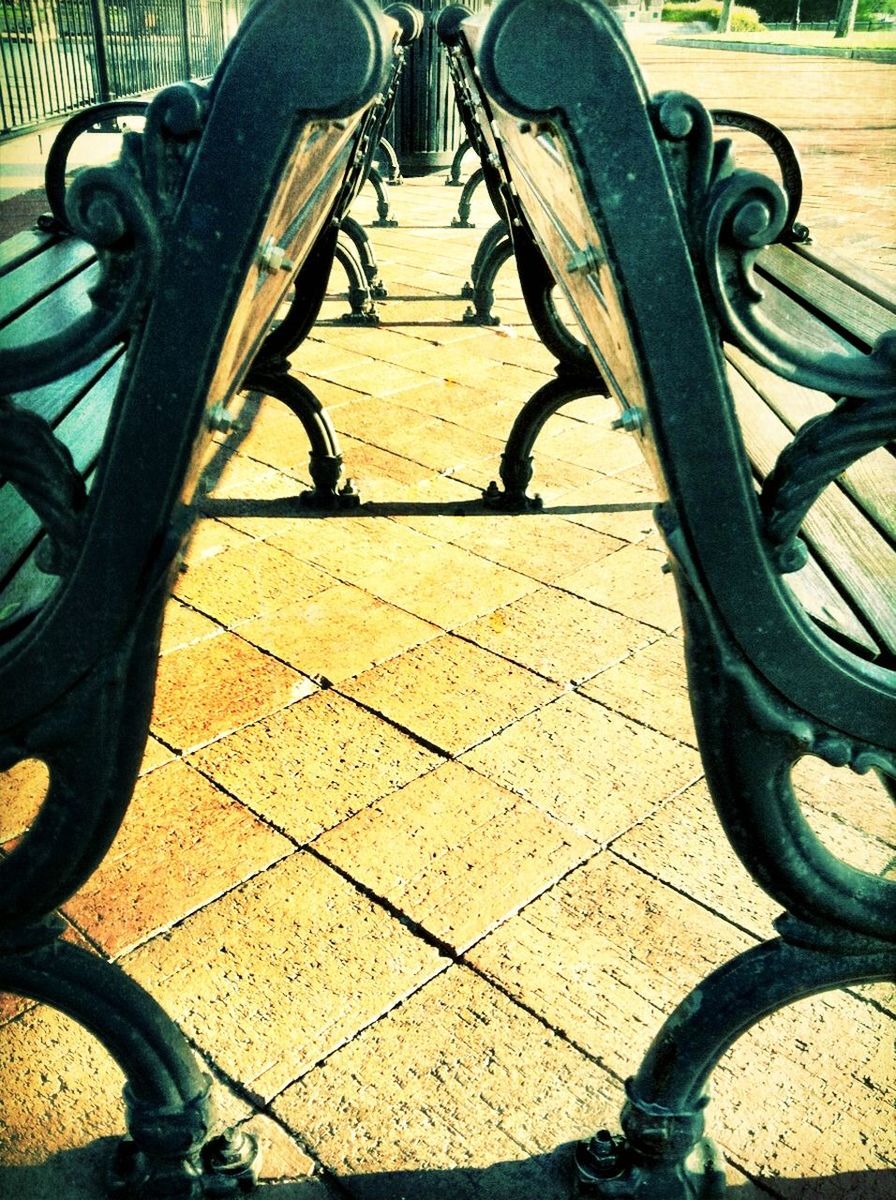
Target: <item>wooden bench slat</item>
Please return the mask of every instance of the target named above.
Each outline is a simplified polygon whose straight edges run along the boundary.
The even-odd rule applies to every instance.
[[[49,246],[40,254],[27,260],[13,273],[7,274],[0,289],[0,325],[6,325],[38,303],[66,280],[74,277],[96,260],[96,252],[93,247],[77,238],[69,238]]]
[[[114,360],[122,354],[124,346],[122,345],[108,350],[89,363],[58,380],[22,393],[14,394],[11,398],[14,403],[42,417],[53,426],[70,410],[79,403],[89,390],[111,366]]]
[[[757,260],[757,266],[798,296],[813,312],[821,313],[837,327],[853,335],[869,346],[893,325],[893,312],[875,300],[857,292],[851,283],[824,269],[820,263],[793,253],[789,247],[774,245],[766,248]]]
[[[896,544],[896,456],[887,448],[880,448],[856,461],[839,478],[841,485],[891,540]],[[766,368],[756,363],[734,346],[726,346],[726,356],[793,433],[808,420],[832,409],[835,403],[830,397],[781,378]]]
[[[91,303],[86,290],[100,280],[100,268],[96,262],[69,279],[65,285],[45,295],[42,300],[17,316],[15,320],[0,329],[0,345],[4,348],[33,343],[50,336],[90,312]]]
[[[809,511],[803,526],[805,537],[819,558],[891,652],[896,653],[896,552],[836,483],[827,488]],[[788,429],[739,372],[733,370],[728,374],[749,457],[763,476],[770,471],[782,449],[791,440]]]
[[[125,360],[121,355],[93,384],[67,416],[58,423],[55,431],[60,441],[68,447],[77,469],[86,477],[97,461]],[[4,530],[0,542],[0,581],[4,581],[23,559],[40,531],[40,521],[32,509],[10,483],[4,483],[0,488],[0,527]]]
[[[791,247],[793,253],[815,264],[832,276],[842,280],[857,291],[896,315],[896,293],[883,278],[868,273],[835,252],[827,249],[822,250],[811,242],[805,243],[797,243]]]
[[[29,229],[17,233],[0,243],[0,277],[13,270],[29,259],[43,252],[48,245],[59,239],[57,235],[34,229]]]

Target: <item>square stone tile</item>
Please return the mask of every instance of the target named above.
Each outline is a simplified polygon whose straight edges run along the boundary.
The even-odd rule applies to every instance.
[[[325,572],[278,549],[268,543],[252,540],[188,567],[178,580],[177,596],[228,627],[273,613],[293,602],[309,597],[330,587],[334,580]]]
[[[375,595],[445,629],[450,629],[536,589],[537,583],[529,577],[489,562],[466,550],[447,544],[421,543],[419,552],[412,558],[402,560],[400,565],[389,563],[365,576],[364,586]]]
[[[621,662],[600,673],[579,689],[584,694],[619,712],[692,746],[697,747],[697,738],[691,712],[683,648],[680,638],[665,637],[651,642]]]
[[[308,679],[231,633],[226,633],[163,656],[160,660],[151,730],[164,742],[181,750],[194,748],[260,718],[309,694],[316,686]]]
[[[160,648],[160,654],[169,653],[210,637],[218,636],[222,631],[221,625],[176,598],[171,598],[166,605]],[[206,562],[214,560],[201,560],[198,569],[202,572]]]
[[[31,825],[45,799],[49,783],[49,773],[45,764],[40,760],[33,758],[26,758],[5,771],[0,771],[0,845],[22,835]]]
[[[203,905],[294,850],[292,844],[239,803],[216,789],[209,781],[182,761],[176,761],[139,780],[122,826],[100,866],[65,905],[65,912],[112,957]]]
[[[369,579],[377,577],[390,568],[400,574],[405,562],[412,561],[435,546],[435,542],[398,522],[368,514],[363,508],[358,515],[311,519],[295,523],[268,537],[269,544],[321,568],[335,578],[364,587]]]
[[[471,746],[554,698],[559,688],[497,656],[455,637],[441,636],[342,685],[340,690],[452,756]]]
[[[748,937],[707,910],[608,854],[584,865],[469,952],[469,959],[511,995],[535,1010],[620,1075],[631,1074],[665,1017],[709,971],[752,943]],[[884,1127],[883,1096],[893,1065],[882,1068],[879,1052],[884,1017],[864,1001],[843,994],[798,1003],[764,1022],[736,1046],[712,1077],[706,1130],[751,1174],[809,1179],[846,1169],[882,1169],[887,1159],[863,1131]],[[844,1105],[839,1112],[819,1100],[836,1077]],[[869,1195],[885,1197],[869,1177]],[[857,1062],[867,1074],[858,1082]],[[831,1193],[846,1198],[849,1189]]]
[[[681,619],[674,582],[671,574],[662,571],[667,556],[661,551],[644,544],[632,544],[624,547],[605,558],[559,579],[558,585],[593,602],[668,632],[680,627]]]
[[[544,587],[469,624],[460,626],[456,633],[557,682],[580,682],[613,663],[625,658],[657,636],[655,629],[554,588]]]
[[[174,752],[149,734],[147,739],[142,763],[140,769],[140,774],[145,775],[172,760],[175,756]]]
[[[298,704],[247,727],[197,752],[190,761],[263,817],[302,844],[436,766],[442,760],[390,724],[333,691],[318,691]]]
[[[583,526],[627,542],[639,542],[656,535],[656,527],[653,517],[653,511],[656,501],[654,491],[632,482],[627,477],[595,475],[582,487],[568,491],[554,509],[572,523]]]
[[[471,950],[466,958],[520,1002],[537,1012],[578,1046],[599,1057],[609,1070],[623,1078],[633,1073],[663,1020],[688,990],[713,968],[753,944],[752,938],[606,851],[582,866]]]
[[[450,522],[451,540],[456,544],[494,562],[544,583],[551,583],[574,570],[589,565],[618,550],[623,544],[620,540],[575,526],[562,517],[544,513],[508,515],[484,513],[472,513],[459,522]]]
[[[299,852],[233,890],[171,931],[126,956],[126,970],[153,993],[188,1034],[233,1078],[266,1101],[418,988],[445,965],[439,955],[312,854]]]
[[[340,440],[344,463],[343,475],[346,480],[350,479],[360,495],[362,502],[382,503],[393,499],[397,489],[417,482],[432,475],[432,469],[415,460],[348,435],[344,435]]]
[[[504,786],[519,793],[556,818],[600,842],[607,843],[646,817],[653,809],[696,779],[702,773],[698,755],[690,748],[573,694],[563,696],[464,754],[463,761]]]
[[[619,1083],[474,973],[454,966],[277,1097],[274,1107],[278,1116],[298,1132],[354,1200],[469,1200],[480,1197],[522,1200],[565,1200],[568,1195],[568,1150],[554,1156],[555,1149],[589,1134],[617,1111],[622,1098]]]
[[[593,843],[550,818],[534,806],[460,765],[449,762],[395,792],[322,836],[315,845],[319,853],[457,951],[463,950],[596,851]]]
[[[440,629],[349,584],[339,583],[313,595],[247,622],[239,628],[242,637],[316,679],[338,683],[439,634]]]
[[[894,818],[893,803],[875,770],[861,776],[848,769],[834,767],[811,755],[806,755],[797,762],[792,776],[794,788],[802,804],[817,810],[831,818],[863,831],[896,850],[896,822]]]

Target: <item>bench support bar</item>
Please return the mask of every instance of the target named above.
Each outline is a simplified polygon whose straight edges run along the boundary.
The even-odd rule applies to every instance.
[[[579,1196],[633,1200],[711,1200],[726,1193],[721,1159],[703,1133],[707,1082],[717,1063],[738,1038],[763,1018],[800,999],[843,986],[889,979],[896,970],[896,946],[873,939],[855,938],[849,950],[802,945],[781,936],[753,947],[713,972],[691,992],[665,1022],[646,1055],[637,1074],[626,1083],[627,1100],[621,1114],[622,1137],[614,1137],[605,1129],[577,1149],[576,1176]],[[798,926],[784,917],[779,926],[790,936]],[[687,1161],[696,1151],[700,1162],[698,1171]]]
[[[0,988],[49,1005],[66,1014],[98,1039],[126,1076],[125,1096],[129,1137],[119,1144],[111,1173],[110,1194],[139,1200],[166,1200],[170,1197],[198,1200],[206,1196],[235,1196],[250,1189],[257,1179],[258,1147],[253,1137],[233,1130],[211,1139],[210,1079],[201,1069],[184,1035],[154,999],[115,964],[57,937],[64,927],[59,918],[51,917],[25,931],[18,931],[16,951],[0,957]],[[27,931],[33,933],[33,945],[25,948],[21,942]]]

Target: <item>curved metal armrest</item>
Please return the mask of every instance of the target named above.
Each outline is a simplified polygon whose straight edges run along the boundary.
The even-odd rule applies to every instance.
[[[809,229],[796,220],[800,207],[803,193],[802,172],[798,154],[793,144],[780,128],[764,118],[738,110],[714,109],[709,111],[715,126],[741,129],[760,138],[769,147],[778,163],[783,187],[788,202],[787,213],[780,240],[788,242],[804,242],[809,239]]]
[[[98,125],[115,120],[123,116],[144,116],[150,103],[140,100],[116,100],[99,104],[78,112],[68,119],[58,132],[49,153],[45,168],[45,188],[51,213],[58,226],[66,230],[71,230],[71,225],[65,210],[66,176],[70,151],[77,140],[84,132]]]

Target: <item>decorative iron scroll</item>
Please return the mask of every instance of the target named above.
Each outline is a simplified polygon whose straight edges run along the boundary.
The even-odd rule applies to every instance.
[[[38,566],[48,574],[63,575],[71,569],[80,546],[80,515],[86,501],[85,487],[68,450],[55,436],[49,424],[41,416],[18,407],[5,397],[0,396],[0,477],[14,486],[41,521],[49,539],[49,552],[38,556]]]
[[[855,461],[896,437],[896,399],[891,395],[872,400],[844,399],[831,411],[814,418],[802,426],[791,443],[783,450],[763,486],[760,503],[765,517],[765,528],[774,547],[776,566],[785,572],[798,570],[806,561],[806,549],[797,536],[804,517],[823,489]]]
[[[789,204],[779,185],[760,173],[734,167],[727,138],[713,145],[711,117],[697,100],[680,92],[665,92],[655,97],[650,108],[657,136],[672,149],[671,164],[680,174],[679,185],[685,188],[693,232],[724,335],[774,372],[805,386],[830,393],[870,399],[896,396],[896,329],[882,334],[869,354],[847,348],[822,351],[810,348],[776,321],[763,303],[764,294],[753,269],[759,251],[786,236]]]
[[[89,291],[91,309],[58,332],[31,344],[0,347],[0,393],[10,394],[46,384],[73,371],[123,339],[136,326],[157,277],[161,250],[161,227],[174,212],[207,104],[206,92],[195,85],[187,84],[164,89],[149,106],[144,133],[124,135],[121,156],[115,164],[87,169],[73,178],[65,198],[66,223],[73,233],[97,249],[101,278]]]

